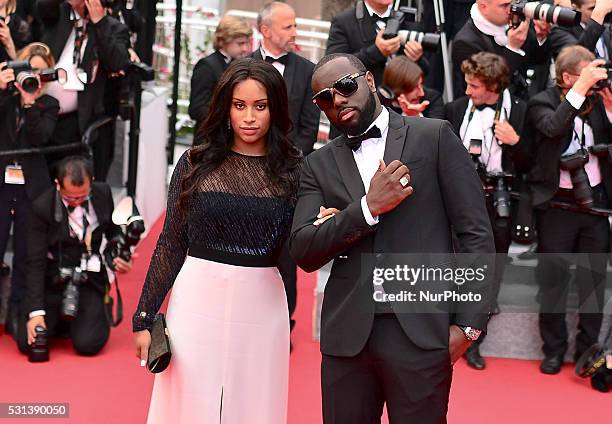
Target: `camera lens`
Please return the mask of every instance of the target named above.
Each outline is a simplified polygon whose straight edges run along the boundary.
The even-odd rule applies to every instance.
[[[67,285],[65,289],[63,294],[61,314],[63,319],[68,320],[72,320],[76,318],[78,312],[79,296],[79,291],[78,287],[71,280]]]
[[[16,80],[22,88],[22,89],[28,93],[34,93],[38,90],[39,86],[38,80],[36,76],[30,72],[24,72],[20,72],[17,76]]]

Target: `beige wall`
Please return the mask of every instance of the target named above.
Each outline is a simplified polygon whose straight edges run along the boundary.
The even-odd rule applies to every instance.
[[[320,19],[321,15],[321,0],[287,0],[286,3],[290,4],[296,11],[297,16],[301,18]],[[225,0],[225,10],[233,9],[257,11],[265,4],[269,2],[269,0]]]

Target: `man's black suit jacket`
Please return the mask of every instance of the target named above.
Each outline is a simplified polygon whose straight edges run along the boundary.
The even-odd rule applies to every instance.
[[[590,19],[584,28],[580,25],[569,27],[554,26],[549,35],[550,44],[552,49],[553,57],[556,58],[559,53],[564,47],[574,45],[580,45],[586,48],[590,51],[595,52],[595,48],[597,43],[602,34],[606,34],[604,38],[607,42],[604,43],[608,53],[608,57],[612,57],[612,47],[610,44],[610,29],[601,25],[592,19]]]
[[[78,92],[78,109],[79,127],[81,135],[94,120],[104,115],[104,96],[107,74],[111,72],[118,72],[127,68],[129,61],[130,36],[128,28],[110,16],[106,16],[96,24],[90,22],[87,27],[88,40],[82,59],[82,67],[91,80],[95,74],[94,82],[85,86],[85,90]],[[37,5],[37,11],[44,25],[43,37],[41,41],[50,47],[53,57],[58,61],[69,37],[74,28],[74,24],[70,19],[71,6],[62,0],[38,0]],[[98,69],[95,73],[95,64],[98,63]]]
[[[565,99],[561,101],[561,93],[558,87],[551,87],[532,98],[528,104],[528,125],[533,128],[535,153],[534,164],[529,175],[533,196],[533,202],[534,206],[542,205],[552,199],[559,189],[560,167],[559,158],[567,149],[571,142],[573,134],[574,119],[579,112]],[[587,117],[588,122],[592,128],[595,144],[609,143],[612,138],[612,131],[602,100],[596,95],[592,110]],[[604,158],[598,158],[603,182],[609,201],[608,207],[612,207],[612,165]]]
[[[549,51],[549,43],[548,39],[541,47],[538,43],[533,25],[529,28],[527,39],[521,49],[525,52],[525,57],[505,47],[500,46],[495,42],[494,37],[482,33],[475,25],[471,17],[456,35],[453,42],[452,54],[453,70],[453,81],[454,97],[458,98],[465,95],[466,84],[461,69],[461,65],[464,60],[476,53],[483,52],[488,52],[497,54],[505,58],[510,69],[511,76],[517,70],[523,74],[526,69],[526,65],[547,64],[550,56]]]
[[[302,152],[305,157],[314,150],[314,144],[317,140],[320,116],[320,111],[316,105],[312,102],[312,96],[311,81],[314,68],[314,64],[308,60],[297,54],[289,52],[287,63],[284,70],[283,75],[287,88],[289,111],[289,117],[292,123],[292,129],[289,134],[289,138]],[[262,60],[261,49],[257,48],[251,56],[256,59]]]
[[[373,264],[365,264],[363,255],[376,254],[376,261],[384,260],[385,254],[406,253],[424,254],[437,253],[452,263],[451,225],[469,253],[493,253],[494,249],[492,234],[480,181],[469,156],[447,122],[435,119],[403,117],[391,111],[384,156],[385,164],[397,159],[409,167],[414,193],[393,210],[379,217],[379,223],[371,228],[365,220],[360,203],[365,191],[352,151],[345,143],[345,136],[340,136],[305,159],[290,239],[290,251],[299,266],[308,272],[314,271],[333,259],[334,263],[325,291],[321,327],[321,351],[326,355],[353,356],[361,351],[370,334],[374,317],[372,274]],[[488,305],[456,305],[455,313],[419,314],[398,313],[397,317],[404,331],[413,342],[424,349],[448,348],[449,325],[453,323],[486,329]],[[334,207],[340,210],[332,219],[317,227],[313,226],[320,206]],[[390,285],[383,285],[388,293]]]
[[[373,75],[378,86],[382,83],[384,71],[388,59],[382,54],[375,44],[376,35],[378,30],[376,23],[369,15],[364,3],[360,0],[355,6],[336,15],[332,20],[327,43],[326,54],[339,53],[345,53],[352,54],[359,58]],[[413,22],[404,21],[400,29],[423,31],[421,26]],[[425,73],[429,72],[429,63],[423,56],[418,63]],[[401,47],[398,54],[404,54]]]
[[[514,129],[520,138],[519,142],[512,146],[506,144],[502,145],[502,167],[505,172],[527,172],[531,165],[531,147],[530,138],[527,134],[526,129],[526,121],[527,103],[515,96],[511,96],[512,105],[508,122]],[[449,103],[444,106],[445,113],[445,117],[451,124],[456,135],[461,138],[460,130],[469,101],[469,97],[465,96]]]
[[[216,50],[212,54],[199,60],[193,70],[191,81],[190,103],[188,111],[191,118],[196,121],[196,130],[208,115],[209,104],[211,100],[213,92],[221,76],[229,64],[226,62],[225,57],[220,51]]]
[[[53,290],[53,279],[57,274],[59,263],[59,251],[61,246],[64,267],[79,265],[84,246],[77,239],[70,236],[67,211],[55,187],[51,187],[33,202],[28,218],[28,249],[26,282],[25,311],[28,313],[34,310],[45,309],[45,290]],[[112,223],[111,216],[114,208],[112,195],[110,187],[105,183],[94,182],[91,189],[90,204],[97,216],[98,225],[92,234],[92,249],[93,253],[99,253],[101,243],[104,235],[108,240],[121,233],[120,227]],[[88,273],[90,280],[85,284],[93,284],[102,294],[108,281],[106,271],[103,266],[101,273]],[[62,219],[56,222],[56,211]]]

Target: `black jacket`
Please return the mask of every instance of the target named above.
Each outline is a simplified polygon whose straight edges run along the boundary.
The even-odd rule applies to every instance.
[[[96,24],[90,22],[87,29],[88,39],[82,61],[82,67],[91,80],[95,74],[95,79],[92,83],[85,86],[85,90],[78,93],[78,110],[79,126],[81,133],[96,119],[104,115],[104,96],[107,74],[111,72],[118,72],[127,68],[129,61],[129,31],[127,27],[110,16],[106,16]],[[42,41],[50,47],[53,57],[58,61],[74,26],[70,19],[70,5],[62,0],[38,0],[37,5],[37,11],[44,25],[44,31]],[[96,64],[98,68],[95,73]]]
[[[46,290],[59,290],[53,283],[54,278],[58,273],[60,244],[62,253],[62,267],[79,266],[81,256],[84,251],[84,246],[79,240],[70,236],[67,211],[55,187],[51,187],[33,202],[28,218],[29,229],[26,283],[25,310],[28,313],[34,310],[45,309],[44,299]],[[110,186],[104,183],[93,182],[91,190],[90,202],[95,211],[99,223],[92,235],[92,251],[100,253],[100,246],[104,235],[108,240],[121,233],[120,227],[112,223],[111,218],[114,207]],[[88,273],[90,281],[85,284],[91,284],[103,294],[109,279],[103,266],[100,273]],[[60,217],[60,223],[56,221],[55,213],[57,209]]]
[[[221,76],[228,65],[225,60],[225,56],[220,51],[216,50],[212,54],[198,61],[193,70],[191,81],[190,103],[188,111],[191,118],[196,121],[196,131],[208,115],[209,104],[211,100],[213,92]]]
[[[0,95],[0,151],[41,147],[46,145],[54,131],[59,109],[59,105],[56,99],[47,95],[40,96],[31,108],[25,109],[21,107],[19,95],[13,95],[7,91],[2,91]],[[32,154],[30,155],[10,157],[0,156],[0,182],[4,183],[4,170],[7,165],[17,162],[23,167],[26,192],[30,200],[34,199],[50,186],[50,177],[43,154]],[[22,121],[19,132],[17,128],[17,119],[19,113]]]
[[[602,26],[591,18],[583,29],[581,25],[570,27],[566,27],[556,26],[552,28],[549,38],[552,51],[554,59],[564,47],[574,45],[580,45],[586,48],[590,51],[595,52],[595,48],[598,41],[602,34],[607,35],[603,38],[606,40],[605,46],[608,52],[608,56],[612,58],[612,47],[610,44],[610,29]]]
[[[385,163],[400,159],[409,169],[414,193],[390,212],[380,216],[378,224],[371,227],[366,223],[360,204],[365,191],[352,151],[346,144],[344,134],[305,158],[290,239],[290,253],[299,266],[308,272],[314,271],[333,259],[334,263],[325,289],[321,327],[321,350],[324,354],[338,356],[354,356],[361,351],[370,334],[374,317],[372,274],[373,266],[367,259],[374,256],[377,264],[389,254],[440,254],[445,264],[453,262],[451,224],[468,253],[493,253],[495,249],[481,184],[466,150],[445,121],[425,118],[402,117],[391,110],[384,156]],[[473,304],[456,305],[455,313],[397,313],[397,318],[407,336],[419,347],[425,349],[447,348],[449,325],[453,323],[486,329],[488,305]],[[321,205],[340,209],[334,218],[317,227],[313,225]],[[402,285],[383,284],[386,293],[393,293]]]
[[[559,189],[560,166],[559,159],[569,146],[573,135],[574,119],[579,112],[566,100],[561,101],[561,90],[557,87],[552,87],[540,93],[528,102],[528,125],[533,128],[535,153],[535,161],[529,176],[533,194],[533,202],[534,206],[542,205],[552,199]],[[593,130],[594,144],[607,143],[612,139],[611,127],[603,104],[599,96],[595,96],[592,112],[586,118]],[[608,198],[612,199],[612,165],[604,158],[598,158],[603,182]],[[610,201],[609,207],[612,207],[612,201]]]
[[[502,167],[505,172],[515,173],[516,172],[526,172],[530,169],[532,159],[530,138],[526,130],[526,121],[527,103],[515,96],[511,96],[512,105],[508,122],[514,129],[520,138],[519,142],[512,146],[504,144],[502,147]],[[455,133],[461,138],[460,130],[465,114],[469,100],[467,95],[452,102],[448,103],[444,106],[445,117],[451,124]]]
[[[313,149],[314,144],[317,140],[320,116],[320,111],[316,105],[312,102],[312,96],[311,81],[314,68],[314,64],[308,60],[297,54],[289,52],[288,59],[283,75],[287,88],[289,111],[289,117],[292,123],[292,129],[289,134],[289,138],[302,152],[304,156],[308,155]],[[256,59],[262,59],[261,50],[259,48],[252,53],[252,57]]]

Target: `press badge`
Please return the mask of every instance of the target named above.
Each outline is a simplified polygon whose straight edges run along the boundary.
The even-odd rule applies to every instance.
[[[25,184],[25,181],[22,167],[16,164],[14,165],[8,165],[5,170],[5,176],[4,180],[6,184],[21,185]]]
[[[97,273],[101,271],[101,260],[99,255],[98,254],[94,254],[88,258],[87,257],[83,257],[81,261],[81,269],[85,270],[89,272],[93,272]]]

